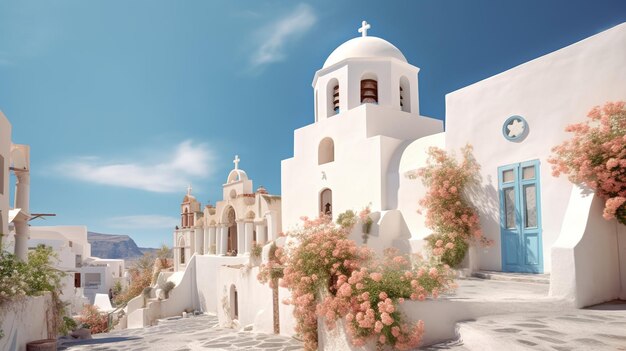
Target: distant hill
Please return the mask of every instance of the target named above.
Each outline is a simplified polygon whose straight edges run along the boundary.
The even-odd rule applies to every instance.
[[[142,256],[146,252],[153,252],[157,249],[151,248],[144,248],[138,247],[134,240],[127,235],[123,235],[105,234],[92,232],[88,232],[88,241],[91,245],[91,255],[95,257],[113,259],[117,259],[132,260]]]

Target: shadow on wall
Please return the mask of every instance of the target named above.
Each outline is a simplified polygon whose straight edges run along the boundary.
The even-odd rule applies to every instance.
[[[496,243],[500,243],[500,212],[499,195],[491,176],[488,175],[485,183],[479,173],[470,185],[465,192],[467,198],[477,210],[480,218],[480,225],[484,236],[494,241],[496,244],[490,248],[495,253],[496,257],[500,257],[500,246]]]
[[[197,289],[197,293],[199,305],[198,308],[202,313],[208,312],[207,308],[206,299],[203,292],[199,289]]]

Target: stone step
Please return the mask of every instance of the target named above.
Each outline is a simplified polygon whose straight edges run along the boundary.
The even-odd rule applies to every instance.
[[[504,272],[492,271],[477,271],[472,274],[472,276],[477,278],[484,279],[496,280],[505,281],[513,281],[529,283],[548,284],[550,283],[550,275],[548,274],[517,273]]]

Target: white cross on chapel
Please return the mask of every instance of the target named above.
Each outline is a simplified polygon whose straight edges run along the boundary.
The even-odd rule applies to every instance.
[[[236,155],[234,160],[233,161],[234,165],[235,163],[235,170],[239,169],[238,168],[238,165],[240,161],[239,157],[240,156]]]
[[[189,184],[187,190],[187,195],[191,195],[192,188],[191,184]]]
[[[362,37],[366,37],[367,35],[367,30],[371,28],[371,25],[366,22],[367,21],[362,21],[362,25],[358,30],[358,32],[362,34]]]

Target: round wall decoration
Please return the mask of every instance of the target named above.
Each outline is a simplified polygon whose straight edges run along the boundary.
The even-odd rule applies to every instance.
[[[519,141],[523,139],[528,133],[528,125],[525,119],[517,114],[506,119],[504,123],[502,128],[502,132],[505,138],[510,141]]]

